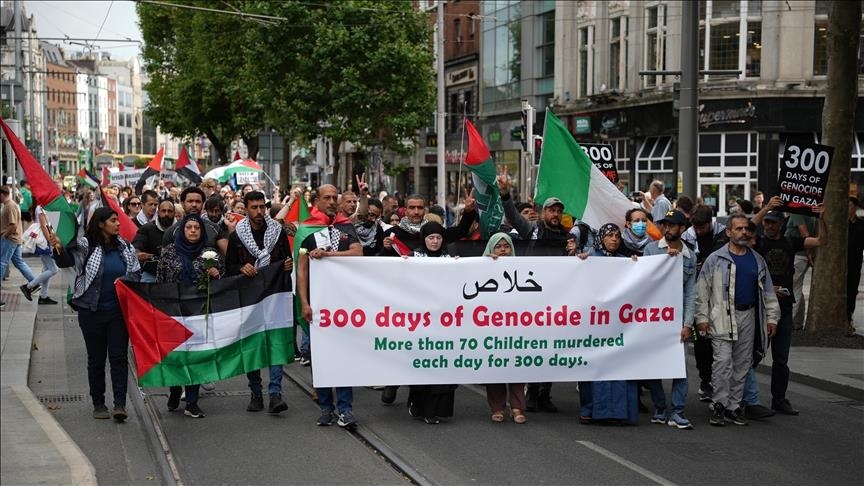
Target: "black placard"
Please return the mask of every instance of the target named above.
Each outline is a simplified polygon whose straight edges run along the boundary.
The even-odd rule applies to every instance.
[[[610,144],[580,143],[581,148],[592,162],[613,184],[617,184],[619,180],[615,157],[614,150]]]
[[[780,173],[778,182],[779,194],[784,205],[779,209],[787,212],[813,216],[812,207],[822,203],[824,196],[833,155],[833,147],[811,143],[793,142],[787,142],[780,166]]]

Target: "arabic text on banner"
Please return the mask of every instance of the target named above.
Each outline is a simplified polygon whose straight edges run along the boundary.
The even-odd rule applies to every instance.
[[[450,384],[676,378],[685,376],[685,352],[679,338],[682,321],[682,267],[680,259],[661,255],[638,259],[591,257],[584,261],[574,257],[432,258],[327,258],[310,262],[310,290],[313,319],[311,335],[315,387],[411,384]]]

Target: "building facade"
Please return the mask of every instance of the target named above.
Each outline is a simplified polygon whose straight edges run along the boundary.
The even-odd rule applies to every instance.
[[[65,61],[62,50],[58,47],[47,43],[42,43],[42,49],[46,62],[46,91],[48,156],[50,163],[50,172],[67,174],[77,172],[78,146],[76,96],[76,70]]]

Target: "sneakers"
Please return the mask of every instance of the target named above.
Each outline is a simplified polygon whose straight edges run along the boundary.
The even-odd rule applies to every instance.
[[[0,309],[1,309],[5,308],[6,304],[5,302],[1,301],[0,302]]]
[[[747,405],[739,408],[739,410],[743,408],[743,415],[747,418],[753,420],[758,420],[768,418],[774,416],[775,412],[768,408],[760,404],[755,405]]]
[[[93,411],[92,415],[94,419],[107,419],[111,418],[111,414],[109,412],[107,407],[103,404],[98,404],[100,405],[95,405]]]
[[[38,302],[39,305],[54,305],[58,304],[58,302],[50,297],[39,297]]]
[[[311,361],[308,357],[302,356],[301,356],[299,360],[299,364],[302,366],[307,367],[311,365]]]
[[[786,415],[798,415],[800,411],[792,407],[790,401],[785,398],[784,399],[772,401],[772,409],[781,414]]]
[[[198,407],[197,403],[190,403],[186,405],[184,415],[193,418],[202,418],[206,417],[205,413]]]
[[[651,423],[656,424],[665,424],[667,421],[666,413],[665,409],[657,409],[652,416]]]
[[[743,426],[747,426],[748,422],[745,416],[745,413],[741,406],[733,411],[726,410],[724,413],[724,419],[728,422],[738,425]]]
[[[333,424],[335,420],[335,416],[333,411],[322,411],[321,414],[317,420],[316,425],[319,426],[329,426]]]
[[[676,427],[679,429],[693,430],[693,427],[689,420],[681,413],[674,413],[668,418],[667,425],[671,427]]]
[[[112,418],[117,422],[124,422],[128,416],[124,406],[116,405],[111,413]]]
[[[205,391],[211,391],[215,390],[216,386],[217,385],[213,382],[209,382],[201,384],[201,388]]]
[[[381,398],[382,403],[386,404],[390,404],[394,403],[397,395],[398,387],[394,386],[386,386],[382,393]]]
[[[32,295],[34,292],[38,292],[41,288],[40,284],[33,288],[32,289],[28,287],[28,284],[21,284],[20,289],[28,301],[32,301]]]
[[[718,403],[714,403],[711,417],[709,421],[710,425],[715,426],[721,427],[725,425],[725,408],[722,404]]]
[[[408,412],[411,417],[416,419],[417,418],[421,418],[419,410],[417,408],[413,402],[409,402],[408,407]]]
[[[427,424],[432,425],[440,424],[440,420],[436,417],[434,416],[430,416],[432,417],[424,417],[423,421]]]
[[[277,414],[287,410],[288,406],[282,399],[280,394],[270,395],[270,397],[268,409],[268,413],[273,414]]]
[[[710,384],[706,385],[701,385],[698,392],[699,401],[704,402],[711,402],[712,398],[713,390]]]
[[[251,396],[250,401],[248,405],[246,410],[249,412],[258,412],[264,410],[263,395],[259,394],[252,393]]]
[[[339,414],[337,425],[340,427],[351,430],[356,429],[357,424],[355,419],[351,411],[346,411]]]
[[[176,391],[169,392],[169,397],[167,403],[167,408],[169,412],[176,410],[179,406],[182,392]]]

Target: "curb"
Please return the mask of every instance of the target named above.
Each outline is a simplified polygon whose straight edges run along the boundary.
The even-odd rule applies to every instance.
[[[809,386],[824,391],[845,397],[852,400],[864,402],[864,389],[856,388],[851,386],[838,383],[795,372],[790,370],[790,381]],[[756,369],[757,372],[770,376],[772,372],[771,366],[763,364],[759,364]]]
[[[28,387],[21,385],[14,385],[10,387],[29,413],[45,433],[58,452],[69,466],[72,485],[98,485],[94,466],[79,447],[59,424],[54,417],[45,410]]]

